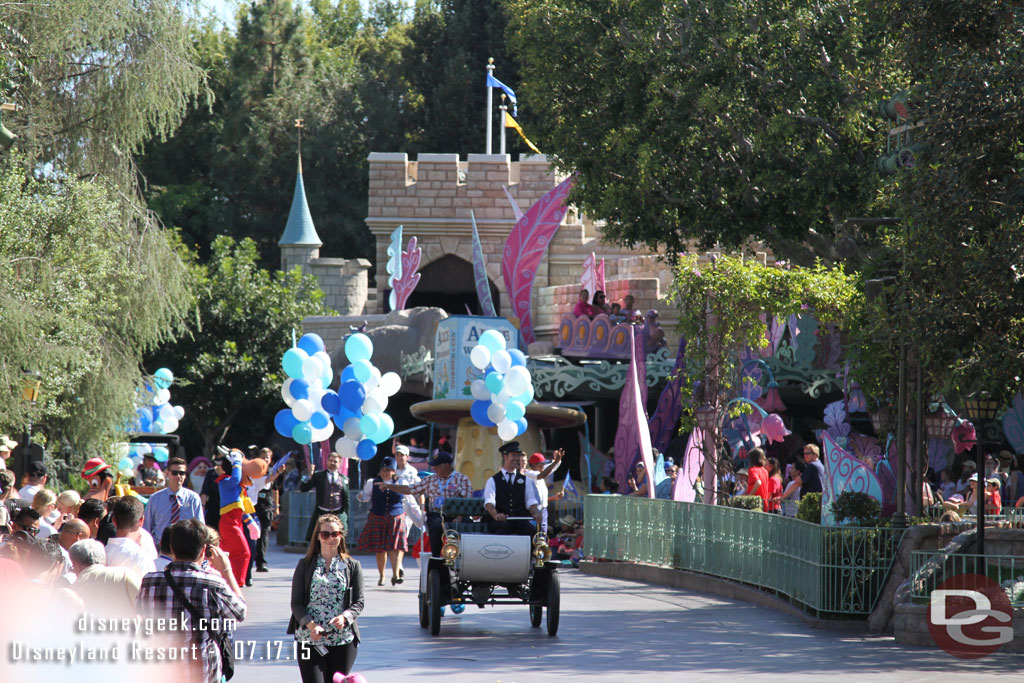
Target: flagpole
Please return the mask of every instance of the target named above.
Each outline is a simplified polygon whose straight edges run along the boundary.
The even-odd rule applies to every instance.
[[[489,155],[492,153],[492,127],[493,123],[492,94],[492,89],[488,84],[487,88],[486,101],[486,149],[485,153]],[[491,76],[495,67],[493,58],[489,58],[487,68],[488,77]]]
[[[505,119],[507,111],[507,107],[505,104],[506,95],[503,93],[501,96],[502,102],[499,106],[500,130],[500,153],[503,157],[506,153],[506,134]]]

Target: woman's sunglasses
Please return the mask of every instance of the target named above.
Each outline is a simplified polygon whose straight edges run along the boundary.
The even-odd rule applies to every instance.
[[[320,531],[320,538],[326,540],[334,539],[339,538],[343,533],[339,531]]]

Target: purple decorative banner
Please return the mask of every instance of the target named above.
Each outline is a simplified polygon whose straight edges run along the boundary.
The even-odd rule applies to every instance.
[[[417,245],[417,239],[414,235],[409,241],[407,249],[402,254],[401,263],[402,267],[401,276],[395,279],[393,292],[398,306],[393,310],[401,310],[405,308],[408,298],[420,280],[421,274],[417,272],[421,260],[422,250]]]
[[[639,381],[640,376],[646,378],[646,365],[642,350],[636,340],[637,330],[631,337],[631,347],[632,351],[629,369],[620,401],[619,424],[615,439],[615,476],[620,485],[620,490],[627,491],[627,484],[631,470],[639,457],[645,465],[649,482],[648,491],[649,497],[654,498],[653,475],[653,460],[651,450],[651,441],[645,408],[647,390],[646,381]]]
[[[661,393],[655,412],[649,421],[649,427],[652,439],[652,445],[662,452],[666,451],[676,431],[676,425],[679,419],[682,408],[680,397],[683,370],[685,366],[685,357],[686,343],[684,338],[680,338],[674,369],[670,375],[671,379]]]
[[[702,502],[698,499],[696,485],[702,476],[704,456],[703,452],[704,432],[699,428],[694,428],[688,439],[673,491],[673,500],[687,502]]]
[[[474,212],[471,210],[473,249],[473,264],[476,290],[481,307],[482,315],[492,317],[498,316],[493,305],[483,252],[478,233]]]
[[[503,251],[502,272],[513,316],[518,319],[518,327],[524,342],[528,344],[535,341],[531,310],[532,292],[536,271],[549,243],[560,226],[566,212],[565,200],[575,181],[574,174],[548,192],[530,208],[516,224],[509,236]]]
[[[824,458],[825,478],[823,482],[822,515],[821,524],[826,525],[833,525],[837,524],[831,513],[831,504],[839,494],[848,491],[865,493],[882,503],[883,499],[882,486],[878,478],[870,468],[836,443],[828,431],[819,431],[824,447]]]

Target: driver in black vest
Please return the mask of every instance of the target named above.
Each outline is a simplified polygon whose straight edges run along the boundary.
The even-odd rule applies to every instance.
[[[487,480],[484,491],[484,501],[488,516],[486,520],[490,534],[533,535],[539,527],[541,514],[540,503],[535,485],[529,478],[516,469],[522,452],[518,442],[512,440],[499,448],[503,459],[503,467],[491,478]],[[534,522],[527,519],[507,519],[511,517],[533,517]]]

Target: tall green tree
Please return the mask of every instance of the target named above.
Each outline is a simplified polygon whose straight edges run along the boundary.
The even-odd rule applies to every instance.
[[[562,168],[582,175],[573,196],[589,214],[609,221],[604,233],[626,244],[666,245],[670,253],[685,252],[692,240],[704,247],[738,247],[752,237],[766,241],[780,255],[809,264],[816,255],[832,256],[828,246],[847,217],[868,215],[877,190],[878,178],[870,171],[879,121],[869,116],[890,66],[884,58],[886,43],[871,15],[876,3],[845,0],[713,0],[697,3],[684,0],[584,2],[553,0],[506,0],[513,51],[522,64],[524,94],[540,113],[528,131]]]
[[[207,456],[233,429],[240,433],[239,442],[258,442],[271,436],[274,415],[281,407],[280,390],[284,377],[279,365],[282,355],[292,344],[292,332],[300,331],[303,317],[328,313],[322,303],[323,295],[312,276],[303,276],[298,268],[285,272],[260,268],[257,244],[248,238],[237,242],[225,235],[213,241],[209,262],[201,263],[193,255],[190,268],[197,295],[197,323],[191,333],[162,346],[146,357],[147,368],[167,367],[175,371],[174,401],[187,409],[179,431],[189,445],[198,445]]]

